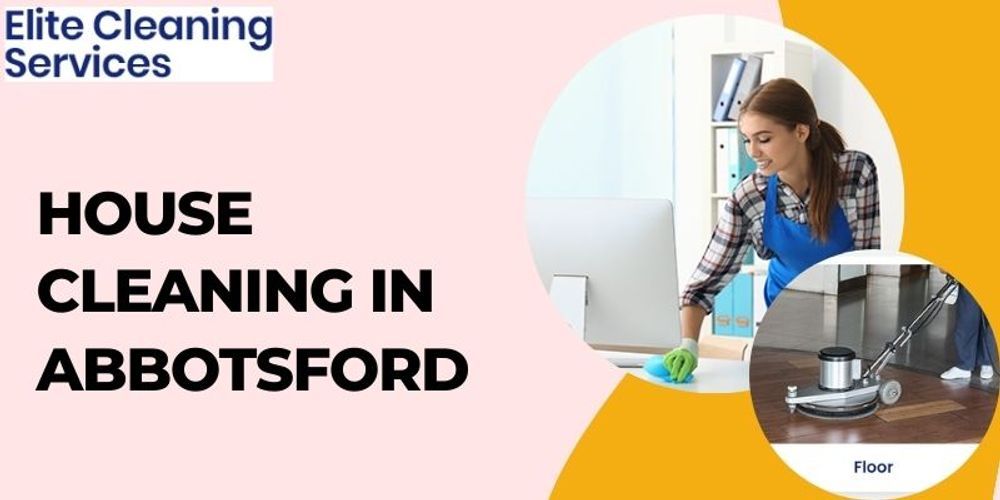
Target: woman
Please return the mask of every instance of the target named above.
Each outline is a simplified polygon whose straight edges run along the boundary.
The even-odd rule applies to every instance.
[[[781,78],[766,82],[753,90],[740,107],[738,125],[749,155],[757,163],[757,170],[741,181],[727,201],[707,248],[682,297],[681,320],[682,345],[666,355],[664,362],[674,380],[684,380],[697,365],[697,341],[703,320],[712,310],[714,298],[739,271],[745,252],[752,246],[760,258],[770,259],[765,290],[765,303],[769,306],[784,287],[805,269],[831,256],[853,250],[880,248],[879,200],[876,169],[870,157],[862,152],[846,150],[843,139],[834,127],[818,118],[814,104],[805,89],[791,79]]]
[[[983,312],[978,304],[965,288],[960,286],[956,302],[956,311],[954,335],[955,346],[958,359],[958,364],[941,374],[942,380],[969,379],[975,367],[980,365],[980,376],[984,381],[993,378],[993,361],[996,348],[992,329]]]

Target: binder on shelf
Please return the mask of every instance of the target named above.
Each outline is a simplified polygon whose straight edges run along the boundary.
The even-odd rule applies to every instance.
[[[738,130],[734,128],[732,140],[735,146],[737,167],[736,180],[733,187],[756,170],[756,162],[750,157],[743,140],[742,136]]]
[[[714,130],[715,140],[714,166],[715,170],[715,191],[719,196],[732,192],[743,179],[754,171],[756,165],[747,153],[739,131],[734,127],[719,127]],[[753,264],[755,255],[750,250],[743,260],[742,264]],[[721,200],[717,207],[716,217],[721,217],[725,202]]]
[[[739,273],[733,279],[716,297],[713,312],[713,333],[717,335],[747,337],[752,337],[755,329],[754,286],[754,276],[749,273]]]
[[[726,194],[731,192],[746,175],[752,172],[753,162],[748,163],[752,169],[746,170],[747,165],[741,155],[746,155],[740,152],[744,149],[741,143],[739,132],[733,127],[720,127],[715,130],[715,152],[714,156],[715,166],[715,191],[719,194]]]
[[[727,121],[728,116],[743,69],[746,63],[743,59],[738,57],[733,59],[728,73],[726,79],[716,103],[713,113],[713,121],[720,122]]]
[[[730,178],[732,155],[734,153],[731,142],[731,129],[726,127],[715,129],[715,153],[714,157],[715,161],[715,191],[719,194],[725,194],[730,192],[734,186],[732,184]]]
[[[726,153],[726,169],[724,170],[727,183],[726,192],[734,190],[736,187],[744,178],[753,173],[756,166],[755,162],[750,158],[742,141],[742,137],[737,128],[733,127],[728,127],[723,129],[726,134],[725,141],[727,145],[725,149]],[[719,133],[720,129],[717,133],[717,140],[719,140]],[[717,156],[717,167],[719,159]]]
[[[733,296],[732,292],[734,284],[730,283],[716,295],[713,310],[713,333],[717,335],[733,335]]]
[[[731,142],[735,158],[730,160],[736,165],[732,170],[730,183],[733,189],[748,176],[752,174],[756,168],[756,164],[749,155],[743,142],[743,138],[738,129],[732,127],[731,132]],[[742,264],[751,265],[754,261],[754,252],[752,249],[747,252]]]
[[[753,287],[753,274],[741,273],[734,277],[733,281],[730,286],[733,288],[733,307],[732,311],[733,319],[733,330],[732,335],[740,337],[752,337],[754,328]]]
[[[738,83],[735,90],[733,100],[727,115],[729,120],[737,120],[740,107],[747,96],[751,91],[761,83],[761,73],[763,61],[761,57],[749,54],[745,56],[745,64]]]

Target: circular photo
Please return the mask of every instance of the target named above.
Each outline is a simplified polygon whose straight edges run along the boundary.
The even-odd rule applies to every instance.
[[[629,35],[596,56],[562,90],[540,129],[528,174],[526,216],[528,236],[541,281],[569,329],[614,364],[642,378],[671,388],[701,392],[734,392],[748,389],[748,351],[764,313],[781,290],[806,268],[830,256],[861,249],[898,248],[902,225],[902,179],[899,160],[889,129],[872,98],[853,74],[819,45],[783,27],[751,18],[718,15],[683,18],[658,24]]]
[[[864,252],[846,255],[813,267],[796,277],[772,304],[759,327],[751,355],[750,388],[754,410],[764,435],[789,466],[811,481],[833,492],[891,497],[922,491],[953,473],[968,457],[986,432],[994,415],[1000,378],[993,373],[997,354],[993,330],[973,294],[955,277],[933,264],[908,256]]]

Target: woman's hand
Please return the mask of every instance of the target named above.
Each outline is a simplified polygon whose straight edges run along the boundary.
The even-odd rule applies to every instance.
[[[664,357],[664,365],[673,380],[677,382],[684,382],[691,373],[697,368],[698,360],[698,345],[696,340],[689,338],[682,338],[681,345],[668,353]]]

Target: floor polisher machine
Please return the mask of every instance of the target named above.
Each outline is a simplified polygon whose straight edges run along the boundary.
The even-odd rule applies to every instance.
[[[818,385],[800,389],[795,386],[788,386],[785,401],[792,414],[797,410],[807,416],[824,419],[856,419],[866,417],[874,413],[881,404],[893,406],[902,396],[902,386],[897,380],[882,380],[879,374],[895,351],[907,344],[915,333],[934,319],[949,296],[957,291],[958,283],[952,276],[946,274],[946,283],[934,295],[910,324],[902,327],[900,333],[891,341],[887,343],[881,353],[862,371],[862,360],[857,358],[854,351],[845,347],[828,347],[819,351],[820,369]]]

